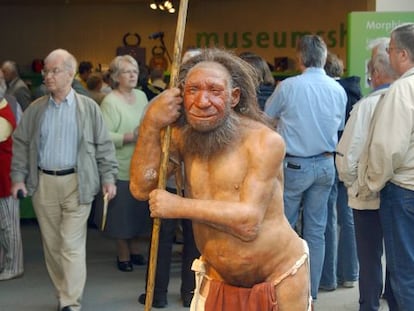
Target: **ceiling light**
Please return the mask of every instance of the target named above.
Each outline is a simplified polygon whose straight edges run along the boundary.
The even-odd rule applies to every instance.
[[[172,1],[170,0],[152,0],[150,4],[150,8],[154,10],[168,11],[170,13],[175,13],[175,9]]]
[[[168,10],[172,8],[173,8],[173,4],[169,1],[168,0],[164,2],[163,6]]]

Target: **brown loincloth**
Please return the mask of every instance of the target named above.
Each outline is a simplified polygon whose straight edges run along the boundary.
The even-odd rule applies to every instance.
[[[206,275],[206,264],[201,257],[193,261],[192,269],[195,273],[196,277],[196,286],[193,300],[191,306],[191,311],[275,311],[279,310],[275,288],[285,279],[296,274],[299,269],[306,263],[309,265],[308,257],[309,251],[307,244],[303,239],[304,250],[304,254],[284,273],[275,280],[268,282],[257,284],[251,288],[241,288],[225,284],[221,280],[216,280]],[[309,292],[309,301],[307,310],[311,311],[312,307],[312,299]]]
[[[273,282],[265,282],[255,285],[251,288],[244,288],[232,286],[224,283],[224,282],[216,280],[209,280],[209,293],[206,299],[205,307],[205,311],[278,311],[278,306],[275,291],[275,286]]]

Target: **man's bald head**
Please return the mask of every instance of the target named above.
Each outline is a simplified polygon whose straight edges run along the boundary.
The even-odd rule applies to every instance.
[[[45,59],[45,65],[49,62],[55,61],[59,59],[62,60],[63,65],[65,70],[66,70],[74,77],[76,73],[77,67],[77,62],[75,57],[70,53],[66,50],[62,49],[56,49],[51,52]]]

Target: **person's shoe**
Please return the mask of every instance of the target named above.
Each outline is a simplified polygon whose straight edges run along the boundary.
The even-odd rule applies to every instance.
[[[133,266],[131,262],[132,261],[119,261],[119,259],[117,256],[117,266],[120,271],[127,272],[132,272],[133,270]]]
[[[323,291],[327,291],[328,292],[336,290],[337,287],[335,286],[331,286],[319,285],[319,290]]]
[[[135,265],[140,265],[138,266],[146,265],[147,263],[147,261],[143,255],[139,254],[131,254],[131,262]]]
[[[62,308],[61,307],[60,311],[72,311],[72,309],[68,306],[66,306]]]
[[[168,304],[168,302],[166,296],[164,297],[158,297],[154,295],[153,298],[152,307],[157,308],[166,308]],[[146,293],[142,293],[138,298],[139,303],[145,305],[146,297]]]
[[[355,286],[355,282],[353,281],[344,281],[341,285],[343,286],[341,287],[348,288],[353,288]]]
[[[183,293],[181,294],[182,302],[183,307],[188,308],[190,307],[192,299],[193,299],[194,293],[192,292],[188,293]]]
[[[18,278],[22,276],[23,276],[23,271],[18,273],[12,273],[8,271],[4,270],[0,273],[0,281],[4,281],[13,279]]]

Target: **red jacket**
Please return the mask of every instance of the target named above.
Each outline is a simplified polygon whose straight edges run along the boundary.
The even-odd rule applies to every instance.
[[[10,175],[12,155],[12,139],[11,134],[6,140],[0,143],[0,198],[5,197],[9,197],[11,194],[11,180]],[[8,103],[6,106],[0,109],[0,117],[5,119],[12,125],[13,131],[16,127],[16,122],[14,114]]]

